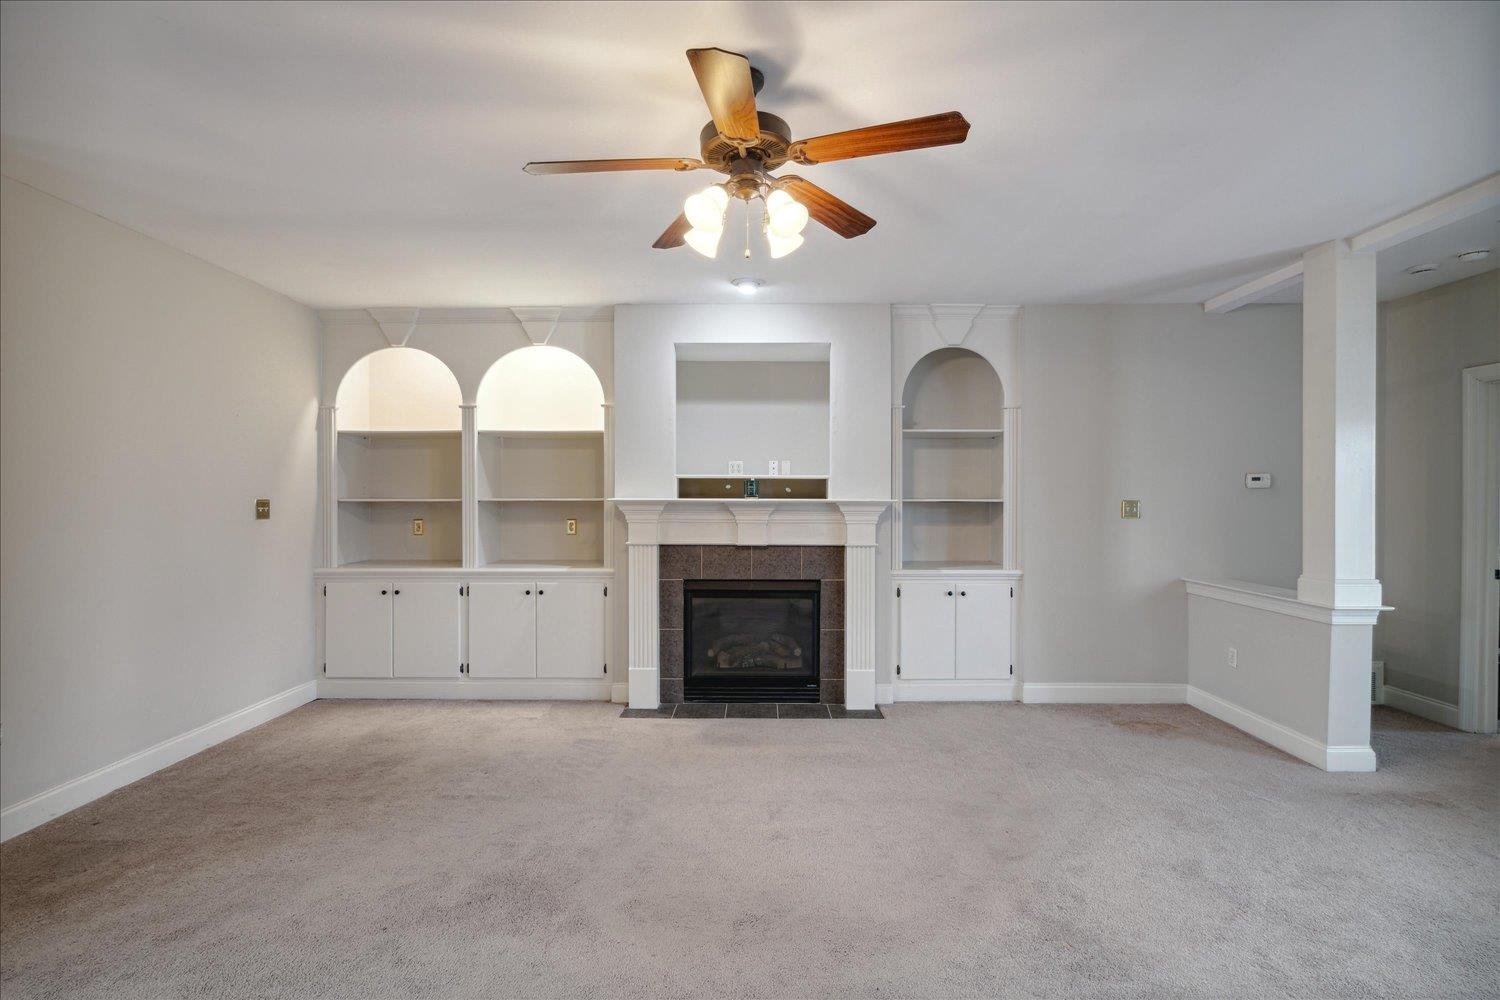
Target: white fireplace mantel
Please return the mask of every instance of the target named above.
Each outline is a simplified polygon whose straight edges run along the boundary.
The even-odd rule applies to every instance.
[[[664,544],[765,546],[769,545],[837,545],[845,548],[845,704],[849,709],[868,710],[875,707],[876,591],[877,525],[890,500],[804,500],[616,499],[612,501],[627,521],[629,666],[628,677],[630,707],[652,709],[660,705],[659,588],[660,546]]]

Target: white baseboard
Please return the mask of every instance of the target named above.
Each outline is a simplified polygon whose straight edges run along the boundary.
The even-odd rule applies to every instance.
[[[605,680],[565,679],[531,679],[445,678],[423,679],[376,678],[322,678],[317,683],[318,698],[484,700],[587,700],[611,702],[614,698],[614,685]]]
[[[894,703],[893,684],[876,684],[875,699],[877,705],[889,705]]]
[[[610,700],[613,704],[621,704],[628,705],[629,701],[628,688],[628,683],[617,683],[612,685]]]
[[[1460,728],[1459,706],[1444,702],[1387,684],[1383,688],[1382,704],[1456,729]]]
[[[1186,700],[1186,685],[1178,683],[1106,683],[1072,682],[1046,683],[1028,682],[1022,685],[1022,701],[1032,704],[1056,704],[1067,703],[1090,704],[1183,704]]]
[[[317,697],[317,682],[309,681],[258,702],[23,800],[0,811],[0,841],[9,839],[162,769],[308,703]]]
[[[1372,747],[1331,746],[1189,684],[1187,688],[1187,704],[1227,723],[1268,744],[1324,770],[1366,772],[1376,770],[1376,758]]]
[[[1015,682],[1009,679],[1001,681],[913,680],[902,680],[893,685],[892,694],[894,701],[907,702],[1011,701],[1015,699]]]

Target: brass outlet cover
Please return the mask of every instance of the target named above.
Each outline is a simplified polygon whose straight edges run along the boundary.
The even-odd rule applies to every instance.
[[[270,500],[267,498],[260,498],[255,501],[255,519],[260,520],[266,520],[270,518]]]
[[[565,522],[565,534],[572,536],[578,534],[578,521],[574,518],[568,518]]]
[[[1132,500],[1122,500],[1120,507],[1120,515],[1122,519],[1140,519],[1140,500],[1130,499]]]
[[[412,518],[411,525],[411,531],[414,536],[420,536],[425,535],[425,522],[423,518],[418,517]]]

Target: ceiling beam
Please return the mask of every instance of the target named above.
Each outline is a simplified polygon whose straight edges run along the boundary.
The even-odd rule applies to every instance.
[[[1209,299],[1203,303],[1204,312],[1212,314],[1226,313],[1283,289],[1301,280],[1303,272],[1303,261],[1299,259],[1293,263],[1261,276]]]
[[[1486,211],[1500,205],[1500,172],[1467,187],[1349,238],[1351,252],[1377,252],[1443,227],[1451,223]]]
[[[1379,252],[1450,224],[1500,206],[1500,173],[1496,173],[1466,187],[1349,238],[1350,250],[1356,252]],[[1203,303],[1204,312],[1214,314],[1226,313],[1290,286],[1302,278],[1302,263],[1300,259],[1211,298]]]

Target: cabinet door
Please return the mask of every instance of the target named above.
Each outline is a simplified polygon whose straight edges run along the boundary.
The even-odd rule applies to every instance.
[[[511,678],[536,677],[536,629],[537,625],[536,584],[529,582],[482,582],[469,585],[469,673],[471,677]]]
[[[900,680],[927,679],[952,679],[955,675],[955,615],[956,587],[948,582],[923,580],[902,583],[900,600]]]
[[[327,582],[325,600],[325,660],[327,677],[392,677],[393,597],[390,593],[392,585],[386,582],[354,580]]]
[[[956,660],[957,677],[961,679],[1001,679],[1010,677],[1012,613],[1011,585],[1007,582],[987,581],[958,581]]]
[[[394,675],[400,677],[459,677],[462,654],[460,583],[454,582],[398,582],[393,583],[394,627]]]
[[[604,660],[604,583],[596,580],[579,581],[539,581],[537,603],[537,677],[602,679]]]

